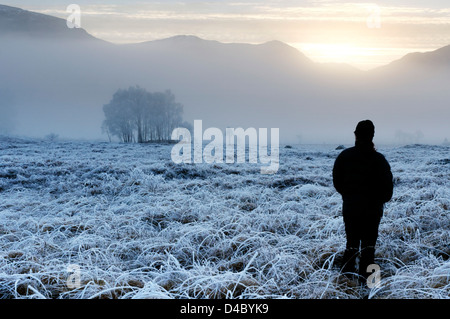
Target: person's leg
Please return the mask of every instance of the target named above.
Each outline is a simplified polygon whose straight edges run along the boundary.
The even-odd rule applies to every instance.
[[[356,264],[356,259],[359,253],[359,250],[355,248],[346,248],[343,258],[342,267],[341,271],[344,273],[354,273],[356,269],[355,270]]]
[[[361,237],[357,211],[356,213],[353,206],[346,203],[344,203],[343,208],[343,217],[345,226],[346,240],[346,249],[344,253],[343,259],[342,272],[346,273],[350,273],[355,272],[356,259],[358,255],[359,251]]]
[[[361,255],[359,269],[359,273],[363,281],[369,275],[371,274],[366,271],[368,266],[375,263],[374,259],[375,255],[375,249],[376,243],[378,236],[378,231],[381,218],[382,214],[382,208],[383,207],[368,211],[367,217],[365,220],[364,230],[362,231],[361,242]]]

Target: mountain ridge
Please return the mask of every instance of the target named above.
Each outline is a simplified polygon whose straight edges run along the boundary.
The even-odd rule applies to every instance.
[[[76,40],[95,39],[102,42],[107,42],[93,36],[84,29],[82,28],[68,28],[66,24],[66,20],[56,17],[15,7],[3,5],[0,4],[0,32],[5,36],[22,36],[34,38],[37,37],[48,39],[63,37],[72,40]]]
[[[130,44],[115,44],[93,37],[82,29],[68,29],[64,19],[39,14],[32,17],[44,19],[42,30],[31,35],[26,30],[33,27],[31,21],[22,28],[11,27],[13,37],[0,34],[4,44],[0,53],[0,86],[15,98],[20,120],[16,130],[29,135],[47,135],[51,130],[63,137],[63,131],[72,136],[101,136],[102,106],[108,102],[115,90],[137,85],[152,91],[171,89],[185,108],[185,115],[188,122],[201,117],[205,125],[217,127],[283,127],[282,135],[303,136],[305,141],[331,141],[322,127],[333,128],[342,132],[358,120],[371,117],[392,137],[396,129],[414,131],[419,128],[427,134],[441,134],[438,130],[449,130],[445,119],[450,116],[447,104],[450,97],[446,86],[450,74],[444,68],[424,66],[411,77],[408,61],[414,54],[402,62],[407,66],[397,67],[397,62],[376,71],[362,71],[346,64],[325,64],[312,61],[296,48],[276,40],[259,44],[237,43],[223,43],[190,35],[181,35],[163,39]],[[416,55],[427,59],[444,56],[436,63],[446,65],[448,46],[438,50]],[[20,12],[19,16],[28,15],[24,10],[6,9],[0,5],[0,30],[6,30],[5,12]],[[43,30],[49,20],[47,27],[62,29],[48,37]],[[334,134],[333,138],[341,144],[342,135]],[[426,115],[420,105],[427,105]],[[69,34],[76,34],[75,42]]]
[[[48,15],[11,6],[0,4],[0,31],[5,31],[5,26],[12,26],[16,29],[10,30],[6,30],[9,33],[13,33],[35,37],[40,36],[45,38],[57,36],[70,36],[70,40],[84,37],[97,40],[100,42],[114,44],[111,42],[95,37],[86,30],[82,28],[76,28],[70,29],[66,27],[66,20],[64,19]],[[333,62],[325,63],[316,62],[312,59],[308,57],[301,51],[284,42],[275,39],[265,42],[256,44],[248,43],[226,43],[215,40],[207,40],[194,35],[189,35],[182,34],[164,38],[140,42],[114,45],[133,46],[149,45],[161,43],[186,44],[191,46],[195,44],[204,45],[212,44],[224,46],[235,45],[275,48],[289,50],[296,53],[304,61],[308,61],[323,66],[330,66],[339,68],[354,69],[361,70],[347,63],[337,63]],[[450,63],[450,43],[449,45],[429,51],[423,52],[411,52],[402,57],[387,64],[367,71],[371,71],[407,61],[413,61],[430,64],[428,57],[432,55],[436,56],[439,52],[443,54],[440,58],[441,62]],[[21,24],[14,23],[15,19],[11,19],[11,14],[20,15],[22,19]]]

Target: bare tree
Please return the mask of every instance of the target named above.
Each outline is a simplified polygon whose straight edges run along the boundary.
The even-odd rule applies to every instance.
[[[124,142],[134,142],[143,143],[151,141],[165,141],[170,139],[172,130],[182,124],[182,118],[183,106],[176,102],[174,94],[169,91],[151,93],[142,88],[136,86],[125,89],[119,89],[113,96],[112,100],[103,107],[105,118],[102,127],[103,132],[107,133],[111,141],[111,136],[115,136]]]

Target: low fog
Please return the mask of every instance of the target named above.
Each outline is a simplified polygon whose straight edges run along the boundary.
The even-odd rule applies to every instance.
[[[450,115],[448,86],[450,78],[450,47],[424,54],[411,54],[384,67],[369,71],[361,71],[346,65],[314,63],[299,51],[283,43],[275,41],[259,45],[239,44],[225,44],[189,36],[180,36],[163,40],[133,44],[116,45],[94,38],[81,29],[68,29],[65,20],[0,6],[0,113],[0,134],[8,133],[18,136],[43,137],[51,133],[70,139],[109,140],[100,128],[104,117],[102,107],[111,101],[115,91],[137,85],[151,92],[170,90],[184,107],[183,120],[193,123],[194,119],[202,119],[204,127],[279,128],[281,143],[330,143],[353,144],[353,130],[360,119],[371,119],[376,125],[375,143],[441,143],[450,136],[448,121]]]

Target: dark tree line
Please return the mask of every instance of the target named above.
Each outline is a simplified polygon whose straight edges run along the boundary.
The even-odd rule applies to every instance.
[[[143,143],[153,141],[166,141],[170,140],[173,129],[180,127],[186,127],[190,125],[182,122],[183,106],[175,101],[175,96],[169,91],[151,93],[137,86],[116,91],[111,101],[103,107],[105,118],[102,127],[103,131],[107,133],[109,138],[113,137],[117,137],[123,142],[129,143],[134,142]]]

